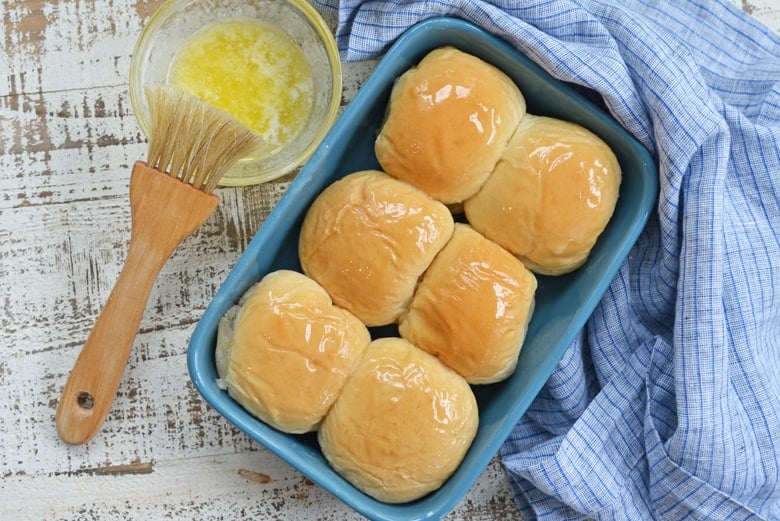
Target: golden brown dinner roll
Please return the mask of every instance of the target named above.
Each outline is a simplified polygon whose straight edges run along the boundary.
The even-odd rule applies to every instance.
[[[318,433],[321,450],[334,469],[360,490],[380,501],[391,503],[400,503],[414,500],[440,487],[459,465],[475,437],[479,420],[476,400],[471,389],[463,378],[436,359],[400,338],[382,338],[373,342],[324,421]]]
[[[460,374],[471,384],[485,384],[503,380],[514,371],[532,312],[537,284],[535,276],[515,257],[465,224],[456,224],[453,236],[426,272],[414,296],[410,310],[399,326],[401,336],[439,359]]]
[[[327,290],[336,304],[350,310],[369,327],[393,323],[406,312],[418,279],[451,235],[454,225],[452,216],[446,207],[415,188],[378,171],[364,171],[348,175],[330,186],[313,202],[304,219],[299,240],[299,257],[304,272],[317,281]]]
[[[326,291],[311,279],[295,271],[281,270],[267,275],[247,292],[240,302],[225,315],[219,325],[216,358],[220,386],[249,412],[279,430],[290,433],[299,433],[315,430],[335,400],[370,342],[369,331],[354,315],[333,305]]]
[[[506,74],[481,59],[451,47],[444,47],[432,51],[415,67],[401,75],[392,89],[387,117],[375,143],[375,152],[382,169],[392,176],[413,184],[444,203],[457,203],[473,195],[487,179],[525,112],[526,104],[522,93]]]
[[[617,201],[621,177],[621,168],[614,154],[607,144],[590,131],[576,124],[553,118],[526,114],[492,175],[479,192],[464,203],[466,217],[473,227],[521,258],[529,268],[540,274],[555,275],[572,271],[583,264],[612,215]]]

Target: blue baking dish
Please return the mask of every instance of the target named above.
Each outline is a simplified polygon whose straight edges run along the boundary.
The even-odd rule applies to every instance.
[[[239,429],[264,446],[364,516],[374,520],[400,520],[439,519],[453,509],[475,483],[513,427],[518,422],[596,306],[645,225],[658,194],[657,172],[649,152],[601,109],[572,88],[556,80],[507,43],[464,21],[451,18],[432,18],[409,29],[390,48],[309,161],[304,166],[244,252],[200,320],[191,339],[187,362],[192,381],[207,402]],[[536,306],[514,375],[501,383],[474,387],[480,411],[480,424],[476,438],[460,467],[440,489],[418,500],[404,504],[385,504],[363,494],[333,471],[319,450],[315,434],[291,435],[277,431],[249,414],[216,385],[215,344],[219,319],[256,282],[268,272],[283,268],[300,270],[297,247],[300,224],[310,204],[325,187],[345,175],[358,170],[378,168],[373,147],[394,80],[434,48],[450,45],[479,57],[507,73],[523,91],[530,113],[552,116],[579,123],[604,139],[615,151],[624,173],[614,216],[596,244],[586,264],[575,272],[557,277],[540,277]],[[387,334],[382,329],[373,335]]]

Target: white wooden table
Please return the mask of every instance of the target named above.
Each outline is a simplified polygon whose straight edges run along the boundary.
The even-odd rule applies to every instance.
[[[129,238],[128,186],[131,163],[145,154],[146,144],[133,116],[128,96],[127,73],[137,34],[162,0],[0,0],[0,307],[0,520],[216,519],[362,519],[358,515],[232,427],[203,401],[188,379],[185,351],[195,324],[247,244],[289,183],[290,177],[266,185],[218,191],[224,201],[205,225],[181,246],[162,271],[152,294],[113,408],[101,432],[85,446],[69,446],[58,440],[53,419],[59,395],[74,361],[122,267]],[[498,460],[494,460],[449,520],[519,519]],[[734,0],[736,4],[780,33],[780,0]],[[350,101],[374,63],[345,64],[344,104]]]

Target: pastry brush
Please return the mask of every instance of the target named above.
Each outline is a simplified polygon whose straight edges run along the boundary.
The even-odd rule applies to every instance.
[[[213,192],[223,174],[238,160],[259,148],[262,140],[225,113],[204,103],[197,98],[167,86],[149,86],[146,91],[151,117],[147,162],[136,161],[132,169],[129,192],[132,224],[130,240],[126,258],[115,285],[73,367],[58,403],[55,422],[60,438],[70,444],[83,444],[96,434],[107,416],[115,396],[152,288],[160,270],[177,247],[212,214],[220,200]]]

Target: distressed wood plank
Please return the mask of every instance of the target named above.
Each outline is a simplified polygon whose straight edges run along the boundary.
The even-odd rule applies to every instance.
[[[18,521],[43,519],[76,520],[87,518],[93,520],[116,519],[155,519],[164,518],[302,520],[358,520],[363,518],[303,477],[278,459],[263,450],[248,450],[241,454],[223,454],[188,460],[133,462],[120,468],[103,467],[51,476],[45,484],[28,475],[6,476],[4,483],[10,501],[5,506],[5,511]],[[516,509],[504,496],[495,497],[487,490],[476,499],[465,499],[446,519],[468,519],[472,521],[502,520],[511,521],[519,519]],[[486,470],[480,483],[497,481],[502,471],[494,461]],[[43,487],[55,486],[60,492],[56,497],[45,494]],[[33,503],[28,500],[31,492],[41,500]]]
[[[0,70],[9,71],[0,78],[0,97],[36,93],[125,84],[136,36],[141,30],[146,19],[161,2],[140,0],[133,4],[111,0],[43,0],[15,1],[3,0],[3,17],[0,37],[4,50]]]

